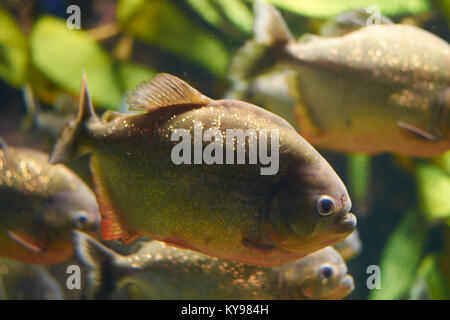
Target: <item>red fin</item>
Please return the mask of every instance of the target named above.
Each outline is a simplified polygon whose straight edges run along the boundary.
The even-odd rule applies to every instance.
[[[101,235],[103,240],[117,240],[126,243],[130,243],[138,239],[141,235],[130,228],[122,218],[122,215],[117,208],[114,207],[110,201],[106,191],[99,178],[96,174],[94,168],[92,168],[94,173],[93,176],[93,180],[95,187],[96,196],[101,216]]]
[[[440,139],[435,136],[424,130],[414,126],[401,121],[399,121],[397,125],[404,129],[405,129],[415,134],[419,137],[423,138],[427,140],[434,141],[439,141]]]
[[[43,253],[45,250],[39,246],[34,238],[31,237],[25,234],[21,234],[10,231],[7,231],[8,236],[17,243],[31,251],[37,253]]]
[[[242,240],[243,245],[249,248],[257,250],[262,252],[265,253],[272,251],[275,247],[272,245],[258,240],[254,240],[244,237]]]
[[[166,238],[162,241],[172,246],[181,249],[195,250],[194,249],[194,248],[188,245],[181,240],[173,238]]]

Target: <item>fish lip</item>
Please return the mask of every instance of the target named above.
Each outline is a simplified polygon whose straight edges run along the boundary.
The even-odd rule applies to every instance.
[[[337,233],[347,233],[351,232],[355,230],[357,225],[357,221],[356,216],[352,213],[349,212],[332,227],[333,231]]]
[[[322,300],[340,300],[348,296],[354,289],[354,280],[352,276],[348,274],[346,274],[341,280],[335,290],[329,294],[320,298]]]

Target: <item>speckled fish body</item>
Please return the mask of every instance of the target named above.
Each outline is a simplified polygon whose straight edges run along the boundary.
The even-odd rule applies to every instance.
[[[249,42],[237,55],[230,69],[231,77],[238,83],[237,87],[245,87],[244,83],[276,66],[297,72],[296,81],[290,83],[290,88],[286,89],[298,102],[292,110],[291,105],[286,105],[296,117],[299,131],[307,140],[316,146],[339,151],[375,153],[390,152],[416,156],[436,156],[450,149],[450,44],[434,35],[415,26],[388,24],[363,27],[338,37],[315,37],[309,41],[297,42],[293,39],[280,15],[273,7],[258,1],[256,7],[255,39]],[[268,101],[267,109],[271,110],[273,101]]]
[[[0,150],[0,255],[26,262],[48,264],[60,262],[68,258],[73,252],[71,240],[71,229],[76,228],[92,232],[99,226],[100,217],[94,194],[76,175],[62,165],[49,165],[47,154],[31,149],[9,147],[1,141]]]
[[[52,154],[52,161],[56,162],[88,152],[92,153],[92,166],[97,184],[98,200],[102,209],[102,235],[105,240],[117,239],[128,242],[142,235],[214,256],[244,263],[271,266],[284,264],[345,238],[355,227],[356,219],[349,211],[351,203],[344,185],[325,159],[284,120],[262,108],[235,100],[213,100],[204,96],[181,80],[163,73],[140,87],[131,99],[130,105],[147,113],[118,114],[104,122],[97,118],[82,95],[79,118],[65,129]],[[279,171],[273,175],[260,175],[260,165],[206,164],[185,164],[175,165],[171,159],[171,151],[178,142],[171,141],[172,132],[184,128],[194,137],[193,121],[201,121],[204,130],[215,127],[222,132],[230,128],[279,130]],[[317,212],[317,205],[323,203],[323,196],[330,200],[333,211],[323,216]],[[156,107],[146,108],[147,103],[156,103]],[[138,107],[141,101],[145,101],[143,109]]]
[[[64,293],[60,285],[54,277],[48,272],[44,266],[29,264],[3,258],[0,258],[0,265],[3,270],[2,275],[5,294],[5,298],[9,300],[64,300]]]
[[[76,255],[83,265],[90,270],[88,296],[113,299],[118,298],[141,299],[302,299],[342,299],[350,293],[354,286],[352,277],[347,274],[347,266],[338,252],[330,246],[281,267],[259,267],[223,260],[188,250],[178,249],[157,241],[146,242],[134,255],[122,256],[107,248],[85,235],[77,233],[75,239]]]

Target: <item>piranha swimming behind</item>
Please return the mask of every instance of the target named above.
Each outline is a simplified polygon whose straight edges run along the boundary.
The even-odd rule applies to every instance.
[[[94,194],[72,171],[62,165],[49,165],[48,160],[48,155],[37,150],[7,146],[4,142],[0,140],[0,255],[24,262],[39,264],[52,264],[64,261],[73,254],[72,239],[72,229],[78,229],[94,233],[98,230],[100,219],[98,208]]]
[[[226,96],[251,101],[276,112],[297,125],[299,131],[309,142],[318,147],[345,152],[362,152],[372,154],[390,152],[419,157],[432,157],[442,154],[450,149],[450,45],[444,40],[429,32],[413,26],[389,23],[367,26],[365,20],[363,26],[339,36],[327,37],[310,37],[308,41],[294,39],[281,15],[275,8],[261,0],[255,0],[255,12],[254,39],[250,40],[237,52],[230,66],[229,74],[234,83],[234,89]],[[271,86],[268,90],[260,85],[265,83]],[[271,82],[279,82],[276,87]]]
[[[121,255],[109,249],[85,234],[75,231],[74,242],[76,256],[83,266],[87,268],[88,277],[86,294],[89,299],[117,299],[124,295],[134,299],[154,299],[158,300],[171,299],[231,299],[235,300],[248,299],[293,299],[297,300],[316,299],[343,299],[354,289],[354,282],[343,259],[337,251],[331,247],[327,247],[281,267],[258,267],[219,259],[188,250],[177,249],[155,240],[145,242],[136,253],[126,256]]]
[[[86,80],[82,83],[79,116],[66,126],[51,155],[51,163],[57,163],[76,158],[86,153],[92,153],[91,162],[102,219],[101,231],[104,239],[131,242],[141,236],[147,236],[181,248],[185,248],[228,260],[262,266],[277,266],[287,263],[346,238],[356,228],[356,217],[350,213],[351,201],[343,183],[325,159],[283,119],[257,106],[235,100],[215,100],[208,98],[178,78],[167,74],[159,74],[150,81],[139,86],[129,99],[130,108],[141,112],[132,114],[110,114],[101,120],[96,116],[89,97]],[[258,155],[264,165],[264,147],[270,150],[275,170],[257,164]],[[231,155],[228,148],[226,161],[220,156],[225,156],[224,148],[231,145]],[[263,169],[273,170],[268,174],[263,174]],[[255,145],[259,152],[255,154]]]

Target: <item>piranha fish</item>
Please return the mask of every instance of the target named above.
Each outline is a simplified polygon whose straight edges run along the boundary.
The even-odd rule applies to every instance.
[[[100,217],[95,197],[92,191],[71,171],[62,165],[49,165],[48,160],[48,155],[39,151],[23,148],[14,148],[1,141],[0,146],[0,256],[6,257],[30,263],[49,264],[60,262],[70,257],[73,253],[71,234],[72,229],[76,228],[90,232],[94,232],[99,228]]]
[[[0,260],[0,264],[5,270],[3,276],[3,283],[5,295],[5,298],[9,300],[64,300],[64,293],[58,281],[48,272],[44,266],[38,265],[28,264],[8,259],[2,258]]]
[[[372,154],[390,152],[412,156],[427,157],[437,156],[450,149],[450,45],[442,39],[415,26],[390,24],[387,20],[384,24],[361,27],[337,37],[313,37],[308,41],[295,41],[280,13],[272,6],[258,0],[255,5],[254,39],[250,40],[238,51],[229,68],[230,77],[234,84],[234,91],[243,93],[247,90],[255,90],[251,83],[256,78],[267,73],[283,70],[295,71],[295,75],[287,74],[285,91],[296,101],[294,106],[289,102],[281,101],[281,106],[275,106],[273,100],[264,105],[268,110],[286,108],[281,114],[290,113],[295,120],[300,134],[315,146],[332,150],[347,152],[362,152]],[[250,96],[259,96],[255,92]]]
[[[346,261],[351,259],[355,257],[361,252],[362,248],[362,243],[357,230],[355,230],[355,231],[342,241],[335,244],[334,247]]]
[[[69,95],[60,95],[56,100],[52,109],[48,110],[42,109],[30,85],[25,85],[22,90],[25,104],[27,112],[24,120],[22,126],[24,130],[31,134],[39,134],[40,138],[50,145],[53,146],[62,130],[67,123],[76,116],[78,108],[77,104]]]
[[[74,242],[76,256],[89,272],[89,281],[88,298],[116,298],[151,299],[313,299],[343,299],[355,288],[352,276],[347,274],[347,266],[337,251],[331,247],[324,248],[305,257],[280,267],[259,267],[223,260],[188,250],[178,249],[157,241],[146,242],[136,253],[127,256],[119,255],[83,233],[75,231]],[[124,291],[132,296],[123,295]]]
[[[275,266],[285,264],[345,238],[356,228],[356,217],[350,212],[351,201],[343,183],[325,159],[283,119],[257,106],[234,100],[211,100],[177,77],[160,73],[150,81],[141,85],[129,98],[130,107],[141,112],[130,114],[112,114],[102,121],[96,115],[91,104],[85,79],[82,86],[78,118],[66,126],[51,155],[51,163],[57,163],[76,158],[86,153],[92,153],[91,164],[102,217],[101,231],[103,240],[119,240],[128,244],[143,235],[172,245],[233,261],[263,266]],[[277,166],[275,174],[263,174],[260,165],[251,163],[253,145],[266,146],[261,141],[266,141]],[[240,164],[217,157],[210,165],[201,160],[202,140],[198,145],[198,122],[205,131],[204,140],[211,142],[204,148],[203,157],[214,142],[216,155],[225,154],[223,146],[231,147],[231,161],[242,155]],[[245,138],[227,135],[238,128],[245,134],[253,128],[255,134],[250,134]],[[184,147],[182,152],[185,162],[179,162],[178,153],[173,151],[183,142]],[[262,130],[271,131],[271,138],[264,136]],[[223,141],[221,132],[227,132]],[[184,130],[181,143],[179,135]],[[206,135],[215,129],[214,134]]]

